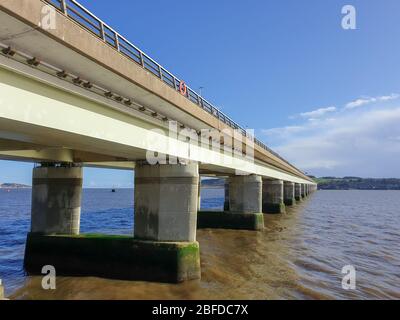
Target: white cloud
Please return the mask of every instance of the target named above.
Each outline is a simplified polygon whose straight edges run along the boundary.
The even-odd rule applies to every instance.
[[[285,126],[287,127],[275,128],[262,130],[262,133],[267,136],[272,136],[274,137],[279,136],[283,137],[292,135],[293,134],[298,133],[305,130],[305,127],[301,126]]]
[[[369,104],[379,102],[383,102],[393,100],[400,98],[400,94],[391,94],[391,95],[375,97],[370,97],[357,99],[346,104],[345,109],[352,109],[360,107]]]
[[[382,96],[378,98],[380,101],[384,101],[393,100],[400,98],[400,94],[393,94],[386,96]]]
[[[336,107],[332,106],[328,107],[320,108],[318,109],[313,111],[301,113],[300,116],[303,118],[314,119],[319,118],[327,114],[328,113],[334,112],[336,111]]]
[[[400,153],[400,108],[389,107],[383,108],[375,109],[359,109],[353,112],[337,113],[333,119],[320,119],[297,126],[263,130],[268,137],[268,143],[275,150],[295,165],[308,172],[319,176],[324,175],[335,175],[339,176],[354,175],[369,177],[400,177],[400,168],[398,164]],[[375,99],[381,102],[394,99],[392,94],[391,98],[380,97]]]

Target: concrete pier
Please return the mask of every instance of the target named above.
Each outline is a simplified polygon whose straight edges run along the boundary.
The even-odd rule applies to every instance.
[[[198,164],[192,163],[185,165],[181,164],[175,165],[158,165],[138,164],[135,170],[135,196],[134,237],[138,246],[148,252],[149,257],[161,254],[160,250],[166,250],[165,255],[174,252],[176,260],[172,262],[168,259],[158,265],[158,271],[154,270],[153,278],[166,278],[178,282],[201,278],[200,265],[199,245],[196,241],[197,214],[199,194],[199,179]],[[165,276],[165,269],[171,269],[170,263],[179,267]],[[145,241],[146,245],[142,248],[141,241]],[[145,271],[140,268],[140,274]]]
[[[139,165],[135,168],[135,200],[134,235],[135,239],[155,241],[192,242],[196,241],[196,222],[198,195],[199,176],[197,164],[181,165]]]
[[[282,180],[265,179],[263,182],[263,186],[262,191],[263,195],[262,200],[262,207],[263,213],[277,213],[277,214],[286,212],[284,201],[284,184]]]
[[[200,278],[199,246],[197,242],[162,242],[137,240],[130,236],[119,236],[92,234],[78,235],[45,235],[34,233],[29,233],[27,243],[30,254],[25,257],[25,268],[31,273],[40,275],[43,266],[48,265],[54,266],[57,272],[57,276],[94,276],[115,279],[176,283],[192,279]]]
[[[302,200],[302,193],[301,188],[302,190],[302,184],[296,183],[295,184],[295,199],[297,202],[301,202]]]
[[[230,210],[229,199],[229,179],[225,179],[224,190],[224,211],[228,211]]]
[[[230,177],[228,181],[228,185],[224,190],[229,190],[224,194],[228,194],[229,206],[230,211],[218,212],[200,212],[198,216],[198,228],[219,228],[230,229],[253,230],[262,230],[264,227],[264,220],[262,212],[262,180],[260,176],[252,175],[247,176],[240,176]],[[227,208],[226,204],[224,207]]]
[[[262,177],[254,175],[250,175],[248,176],[237,176],[229,178],[229,198],[230,212],[235,213],[249,214],[258,213],[262,212]]]
[[[200,265],[199,245],[196,241],[196,221],[198,201],[199,173],[197,164],[154,166],[143,164],[137,164],[135,178],[135,225],[134,236],[112,236],[96,234],[79,235],[80,197],[82,182],[82,172],[80,168],[46,167],[34,169],[32,211],[32,232],[28,234],[25,254],[24,265],[28,273],[39,275],[44,264],[55,266],[58,275],[79,276],[96,276],[119,279],[165,282],[178,282],[201,278]]]
[[[201,211],[201,177],[199,177],[198,191],[198,195],[197,210],[198,212]]]
[[[285,180],[284,185],[284,202],[286,206],[292,206],[296,204],[295,193],[295,183],[291,182],[286,182]]]
[[[0,279],[0,300],[4,300],[5,299],[5,295],[4,288],[2,285],[2,281]]]
[[[306,197],[305,188],[305,184],[301,184],[301,197],[304,199]]]
[[[82,187],[82,168],[69,166],[48,166],[44,165],[33,169],[32,192],[31,223],[31,232],[49,234],[79,234],[80,226],[81,201]]]

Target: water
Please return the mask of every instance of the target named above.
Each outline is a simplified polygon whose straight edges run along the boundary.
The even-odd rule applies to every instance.
[[[14,299],[400,299],[400,191],[320,191],[284,215],[266,215],[265,232],[218,230],[199,230],[197,237],[201,247],[202,279],[177,285],[140,282],[117,281],[108,279],[63,277],[57,279],[57,291],[43,291],[40,285],[41,277],[25,277],[22,266],[25,237],[30,225],[30,190],[0,190],[0,275],[6,287],[7,295]],[[84,190],[81,232],[98,232],[124,234],[131,234],[133,226],[133,190],[119,190],[115,193],[105,190]],[[223,204],[223,190],[207,189],[202,192],[202,208],[221,209]],[[357,272],[357,290],[347,291],[342,289],[342,268],[346,265],[353,265]]]

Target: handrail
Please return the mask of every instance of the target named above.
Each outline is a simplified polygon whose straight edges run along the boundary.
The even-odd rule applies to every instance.
[[[45,1],[95,35],[127,57],[138,64],[158,78],[166,84],[178,91],[182,81],[172,73],[163,67],[153,59],[138,48],[128,40],[75,0],[43,0]],[[238,129],[243,136],[254,139],[254,143],[272,154],[296,170],[298,170],[286,160],[259,140],[247,133],[246,129],[241,126],[188,86],[187,87],[186,98],[233,129]],[[98,24],[98,27],[94,24]]]

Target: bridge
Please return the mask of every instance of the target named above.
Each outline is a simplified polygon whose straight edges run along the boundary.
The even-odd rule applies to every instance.
[[[294,205],[316,189],[315,182],[256,138],[253,133],[238,124],[177,77],[77,2],[73,0],[0,0],[0,159],[32,162],[37,164],[33,170],[32,190],[31,231],[28,235],[25,256],[25,268],[32,273],[39,272],[44,265],[54,265],[60,273],[172,282],[200,278],[199,245],[196,241],[196,228],[223,228],[261,230],[264,226],[263,213],[285,213],[285,207]],[[80,234],[80,220],[83,167],[115,168],[135,171],[134,237],[128,237]],[[205,212],[200,210],[201,175],[226,179],[224,212]]]

